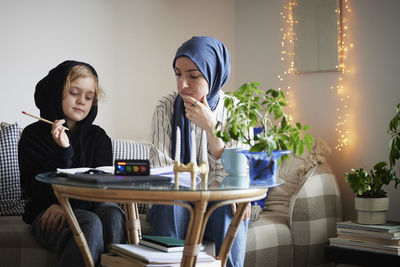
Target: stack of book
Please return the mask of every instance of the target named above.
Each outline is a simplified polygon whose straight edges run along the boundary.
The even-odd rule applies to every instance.
[[[139,245],[123,244],[112,244],[110,253],[101,255],[101,265],[108,267],[119,266],[117,267],[134,266],[147,267],[151,266],[156,267],[175,266],[179,266],[183,255],[184,241],[182,240],[168,237],[154,236],[142,236],[139,242]],[[212,267],[213,266],[220,266],[221,262],[213,257],[202,251],[198,253],[196,266]]]
[[[386,224],[378,225],[368,225],[360,224],[350,221],[343,222],[336,223],[337,237],[333,238],[329,238],[330,244],[331,246],[354,249],[379,253],[383,253],[395,255],[400,255],[400,222],[387,222]]]

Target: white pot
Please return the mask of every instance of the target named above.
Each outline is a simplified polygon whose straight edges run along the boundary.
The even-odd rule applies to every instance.
[[[386,212],[389,208],[389,202],[388,197],[380,198],[375,198],[355,197],[355,209],[357,212],[357,222],[360,224],[386,224]]]

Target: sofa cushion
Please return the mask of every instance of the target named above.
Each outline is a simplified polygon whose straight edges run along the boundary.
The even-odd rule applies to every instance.
[[[50,267],[56,266],[56,255],[49,250],[39,245],[30,232],[30,225],[24,223],[21,216],[0,216],[0,266],[3,267],[10,266],[17,267],[29,267],[33,266]]]
[[[121,159],[125,160],[130,159],[149,159],[149,147],[150,145],[135,142],[130,140],[112,139],[113,155],[113,160],[117,159]]]
[[[142,143],[138,143],[130,140],[112,139],[113,161],[116,159],[126,160],[131,159],[149,159],[149,153],[150,145]],[[148,204],[139,203],[137,206],[139,214],[146,214],[148,209]]]
[[[18,215],[23,213],[24,209],[24,202],[21,198],[20,180],[18,160],[18,150],[19,128],[17,123],[11,124],[1,123],[0,128],[0,204],[0,215]]]
[[[298,192],[307,179],[307,178],[318,165],[326,161],[325,157],[331,153],[330,149],[326,143],[322,139],[317,138],[310,152],[306,151],[301,156],[291,156],[289,160],[284,161],[279,167],[278,172],[278,177],[284,179],[286,185],[270,189],[269,197],[266,200],[266,204],[265,209],[285,213],[283,214],[288,214],[289,206],[292,196]]]

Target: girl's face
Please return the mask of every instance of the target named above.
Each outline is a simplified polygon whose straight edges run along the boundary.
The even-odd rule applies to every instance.
[[[190,96],[200,101],[202,97],[207,95],[209,91],[209,85],[207,81],[203,75],[199,70],[192,60],[187,57],[183,56],[176,59],[175,66],[175,72],[178,92],[185,102],[184,96]]]
[[[91,77],[83,77],[77,79],[70,83],[70,88],[64,88],[63,94],[62,105],[63,111],[66,117],[65,119],[68,127],[73,128],[76,123],[86,118],[92,107],[93,101],[95,94],[95,80]]]

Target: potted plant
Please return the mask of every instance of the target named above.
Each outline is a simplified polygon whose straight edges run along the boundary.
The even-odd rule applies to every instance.
[[[280,156],[287,157],[290,152],[301,155],[306,147],[309,152],[314,141],[311,135],[307,131],[310,127],[306,125],[304,127],[300,122],[292,123],[288,116],[283,109],[287,104],[284,92],[280,90],[270,89],[266,91],[259,88],[260,84],[256,82],[244,83],[238,90],[227,94],[235,96],[225,99],[224,105],[230,114],[225,124],[218,122],[215,129],[215,134],[226,142],[234,140],[250,146],[249,151],[239,151],[246,154],[249,160],[250,178],[251,181],[262,180],[266,177],[270,178],[271,182],[275,182],[276,176],[276,167]]]
[[[382,224],[386,223],[386,211],[388,210],[389,204],[387,194],[383,189],[383,185],[387,185],[393,181],[396,189],[400,181],[400,180],[386,162],[382,161],[376,164],[373,169],[368,172],[362,168],[356,170],[352,169],[350,173],[345,173],[345,180],[350,186],[352,190],[356,195],[355,202],[355,208],[357,211],[357,222],[361,224]]]
[[[355,170],[353,168],[351,173],[345,173],[345,179],[347,183],[349,183],[352,190],[356,195],[355,202],[355,208],[357,211],[357,222],[363,224],[384,224],[386,221],[386,212],[389,207],[389,201],[386,193],[383,189],[383,185],[387,185],[393,181],[396,189],[400,181],[395,172],[392,168],[395,166],[396,162],[400,157],[400,104],[398,104],[396,108],[396,114],[390,122],[387,131],[391,136],[389,144],[390,151],[389,158],[390,166],[384,161],[379,162],[368,172],[362,168]]]

